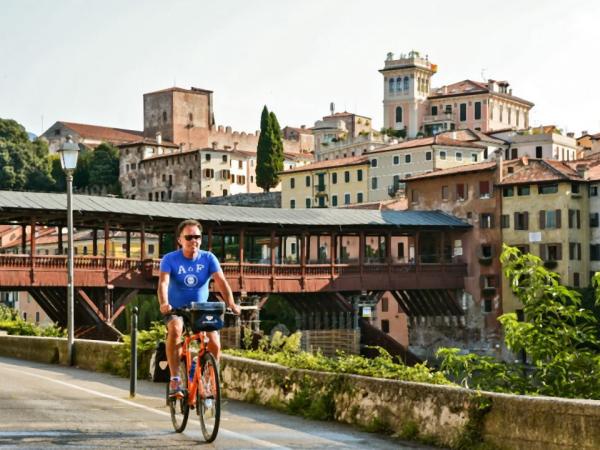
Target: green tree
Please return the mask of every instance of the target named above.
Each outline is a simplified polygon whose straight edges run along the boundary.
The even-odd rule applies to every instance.
[[[256,179],[257,185],[267,192],[279,183],[279,178],[278,173],[283,170],[283,146],[281,130],[275,114],[268,111],[265,104],[261,116],[261,129],[257,149],[257,156]]]
[[[115,194],[120,194],[119,173],[119,150],[113,146],[107,143],[102,143],[92,152],[88,163],[89,177],[87,185],[90,186],[107,187],[108,193]]]
[[[504,330],[506,346],[515,353],[523,352],[527,355],[528,365],[500,363],[492,359],[471,354],[459,355],[458,349],[443,349],[437,354],[444,358],[441,367],[444,372],[456,381],[480,389],[579,398],[600,399],[600,340],[598,334],[598,321],[591,310],[582,308],[581,294],[560,284],[559,276],[545,268],[540,258],[529,254],[522,255],[519,250],[505,245],[501,260],[512,291],[523,305],[524,321],[519,321],[515,313],[505,314],[499,318]],[[596,274],[594,282],[598,299],[599,292],[600,274]]]
[[[48,148],[45,142],[38,140],[31,142],[24,127],[12,119],[0,119],[0,189],[19,190],[31,190],[46,191],[54,189],[54,180],[51,174],[51,167]]]

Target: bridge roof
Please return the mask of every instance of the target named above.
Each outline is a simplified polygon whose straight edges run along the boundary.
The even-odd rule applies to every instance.
[[[183,219],[191,218],[221,226],[237,226],[243,224],[261,226],[269,225],[283,227],[299,228],[303,227],[352,229],[361,228],[395,228],[426,229],[471,228],[469,224],[449,214],[439,211],[386,211],[351,209],[290,209],[243,207],[215,205],[155,202],[96,196],[73,195],[74,226],[102,228],[103,221],[110,221],[111,227],[138,231],[143,221],[146,231],[161,231],[172,232],[176,224]],[[0,191],[0,223],[15,223],[30,224],[32,217],[37,218],[37,222],[49,225],[64,225],[66,220],[66,194],[58,193],[41,193],[10,191]]]

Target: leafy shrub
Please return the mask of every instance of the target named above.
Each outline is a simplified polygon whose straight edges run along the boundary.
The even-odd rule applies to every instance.
[[[41,327],[33,323],[28,322],[21,318],[15,310],[4,305],[0,305],[0,330],[6,331],[10,335],[33,336],[56,337],[65,337],[67,331],[55,325],[50,325],[45,327]]]

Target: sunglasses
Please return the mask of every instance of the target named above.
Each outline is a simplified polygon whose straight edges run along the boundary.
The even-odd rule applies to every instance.
[[[201,234],[199,235],[184,235],[184,238],[186,241],[199,240],[203,237],[202,236]]]

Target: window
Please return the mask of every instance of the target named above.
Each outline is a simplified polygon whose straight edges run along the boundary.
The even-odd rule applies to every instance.
[[[210,198],[212,195],[212,193],[209,189],[207,192],[206,190],[205,196],[206,198]]]
[[[389,333],[390,329],[389,328],[389,320],[381,320],[381,331],[385,333]]]
[[[193,178],[193,171],[190,169],[188,172],[188,176],[190,179]]]
[[[491,197],[490,186],[490,182],[486,180],[487,181],[480,181],[479,184],[479,197],[482,198],[489,198]]]
[[[595,261],[600,261],[600,244],[590,244],[590,260]]]
[[[542,146],[536,146],[536,158],[537,158],[541,159],[543,154],[542,150]]]
[[[466,200],[468,197],[468,188],[466,184],[460,183],[456,185],[456,196],[457,200]]]
[[[481,256],[484,258],[492,258],[493,256],[493,247],[490,245],[486,244],[482,244],[481,247]]]
[[[410,162],[411,164],[411,156],[412,155],[409,154],[405,155],[405,163],[409,164]]]
[[[596,185],[594,185],[589,187],[589,196],[598,196],[598,186]]]
[[[290,188],[293,189],[295,188],[295,178],[290,178]]]
[[[517,159],[518,157],[518,148],[512,148],[511,151],[511,159]]]
[[[308,187],[310,187],[311,183],[310,184],[311,180],[311,178],[308,174],[305,178],[305,185]]]
[[[569,245],[569,259],[572,260],[581,260],[581,244],[579,243],[570,242]]]
[[[131,186],[134,187],[136,186],[136,181],[135,179],[131,179]]]
[[[431,115],[436,116],[438,115],[438,106],[432,106],[431,109]]]
[[[408,91],[409,89],[409,80],[408,76],[405,76],[403,82],[403,87],[405,91]]]
[[[291,209],[295,209],[296,205],[295,199],[291,199],[290,202],[290,207]]]
[[[446,105],[445,108],[445,113],[447,114],[451,114],[452,112],[452,105]]]
[[[227,162],[228,160],[228,155],[222,155],[222,162]]]
[[[547,211],[543,210],[539,212],[539,229],[552,229],[561,228],[561,210],[553,210]]]
[[[204,169],[204,174],[205,178],[213,178],[214,174],[214,170],[213,169],[207,168],[208,169]]]
[[[505,229],[510,228],[510,215],[506,214],[501,216],[501,228]]]
[[[349,171],[345,171],[344,173],[344,177],[345,183],[349,183],[350,181],[350,173]]]
[[[242,185],[246,183],[245,176],[243,175],[238,175],[237,178],[237,184],[241,184]]]
[[[481,118],[481,102],[475,102],[474,105],[474,119],[476,120],[480,120]]]
[[[349,194],[344,194],[344,204],[349,205],[351,201],[350,194],[348,193]]]
[[[389,93],[394,93],[395,89],[395,78],[390,78],[388,84],[389,82]]]
[[[378,186],[378,181],[377,177],[372,177],[371,182],[371,188],[375,190]]]
[[[228,191],[227,189],[223,189],[222,192],[222,196],[226,196],[228,195]]]
[[[399,163],[399,157],[398,155],[394,155],[393,158],[393,163],[394,165],[398,165]]]
[[[207,161],[211,161],[211,154],[207,154],[209,153],[205,154],[205,160]]]
[[[362,169],[358,169],[357,172],[357,181],[362,181],[363,179],[363,173]]]
[[[482,213],[480,216],[480,228],[484,228],[486,229],[493,228],[494,226],[494,218],[493,214],[489,213]]]
[[[472,153],[471,156],[471,161],[473,162],[477,162],[478,160],[478,155],[476,153]]]
[[[413,189],[411,192],[411,200],[413,203],[417,203],[418,201],[418,191]]]
[[[467,104],[465,103],[461,103],[459,109],[460,107],[459,112],[460,116],[459,120],[462,122],[467,120]]]
[[[152,201],[152,193],[150,193],[152,192],[148,193],[148,200],[151,201]]]
[[[305,201],[305,207],[307,208],[311,208],[311,198],[306,198]]]
[[[230,170],[226,169],[222,169],[221,172],[221,177],[223,180],[227,180],[231,177],[231,173]]]
[[[546,261],[558,261],[562,260],[562,244],[540,244],[540,258]]]
[[[425,153],[425,160],[427,161],[431,161],[432,159],[432,153],[433,152],[429,151]]]
[[[557,193],[558,191],[558,184],[549,184],[545,185],[538,185],[538,193],[542,195],[549,194]]]
[[[381,300],[381,311],[384,312],[388,312],[388,298],[384,296]]]
[[[590,227],[599,227],[599,213],[591,213],[590,216]]]
[[[530,186],[528,185],[517,186],[517,194],[520,196],[526,196],[530,195]]]
[[[512,186],[508,186],[503,188],[503,197],[513,197],[514,195],[514,187]]]
[[[456,152],[455,155],[455,160],[458,161],[462,161],[462,153],[460,152]]]
[[[446,160],[446,151],[440,151],[440,160]]]
[[[398,106],[395,111],[395,121],[397,124],[403,122],[403,116],[402,107]]]
[[[515,212],[514,215],[514,229],[517,230],[528,230],[528,212]]]
[[[335,172],[331,174],[331,180],[332,184],[337,184],[337,173]]]
[[[332,206],[334,207],[338,206],[338,199],[337,195],[332,195],[331,202]]]
[[[244,161],[240,160],[238,162],[238,167],[239,169],[243,169],[243,162]],[[292,168],[291,166],[290,169]]]
[[[569,210],[568,215],[568,224],[569,228],[575,228],[580,229],[581,227],[581,223],[580,210]]]
[[[363,201],[363,194],[364,193],[360,192],[358,193],[357,194],[357,203],[362,203]]]
[[[165,111],[163,111],[163,121],[167,121],[167,112]]]
[[[442,186],[441,194],[443,200],[448,200],[449,196],[449,187],[447,186]]]
[[[573,275],[573,287],[580,287],[580,275],[578,272],[574,272]]]
[[[370,164],[371,162],[371,167],[377,167],[378,165],[378,160],[376,158],[372,158],[374,159],[371,159]]]
[[[576,194],[574,195],[580,194],[580,184],[576,183],[572,183],[571,188],[571,194]]]

